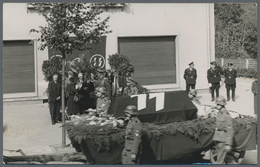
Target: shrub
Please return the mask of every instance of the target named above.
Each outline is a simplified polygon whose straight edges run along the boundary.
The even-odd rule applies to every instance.
[[[124,76],[128,73],[133,73],[134,71],[134,66],[131,64],[130,59],[130,58],[124,55],[120,54],[116,54],[118,53],[111,55],[110,55],[108,59],[108,62],[111,68],[112,69],[117,72],[119,73],[117,74]]]
[[[237,76],[240,77],[250,78],[254,78],[257,71],[258,70],[256,70],[252,68],[247,68],[249,69],[243,68],[237,68]]]

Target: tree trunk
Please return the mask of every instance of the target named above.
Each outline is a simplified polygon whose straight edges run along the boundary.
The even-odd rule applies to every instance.
[[[116,71],[115,76],[115,82],[114,80],[115,86],[115,96],[118,96],[118,73]]]
[[[117,88],[116,80],[117,76],[115,72],[114,75],[114,88],[113,93],[112,93],[115,98],[116,96],[116,94],[117,90],[116,92]]]
[[[66,145],[66,133],[64,125],[65,125],[65,52],[61,53],[63,54],[62,57],[63,55],[62,64],[62,147],[64,148]]]
[[[244,47],[245,35],[246,31],[245,33],[247,21],[245,21],[243,30],[243,34],[242,41],[241,50],[244,51]]]

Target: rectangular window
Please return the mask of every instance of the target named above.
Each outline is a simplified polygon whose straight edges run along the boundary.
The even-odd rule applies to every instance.
[[[23,41],[4,41],[3,44],[3,93],[20,93],[35,92],[35,79],[34,50],[34,46],[33,44],[29,44],[30,40],[27,40]]]
[[[118,37],[118,49],[119,53],[127,56],[131,59],[131,63],[135,66],[135,71],[132,78],[138,82],[143,85],[166,84],[176,83],[176,61],[175,36],[161,36],[159,37]]]

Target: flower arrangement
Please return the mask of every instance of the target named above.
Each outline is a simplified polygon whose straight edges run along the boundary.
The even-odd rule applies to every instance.
[[[71,117],[70,121],[66,122],[65,127],[68,133],[69,138],[75,142],[81,143],[82,140],[91,140],[94,145],[97,146],[99,151],[105,150],[109,150],[111,143],[116,143],[120,146],[123,146],[124,139],[123,137],[125,132],[124,129],[117,128],[118,123],[116,119],[113,117],[109,115],[104,115],[100,117],[96,115],[95,111],[94,111],[87,115],[75,116]]]

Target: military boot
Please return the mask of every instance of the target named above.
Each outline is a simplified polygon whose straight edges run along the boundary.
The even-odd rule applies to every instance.
[[[213,103],[214,99],[214,90],[211,90],[211,100]]]
[[[230,99],[230,93],[231,92],[227,91],[227,101],[231,100]]]
[[[232,99],[235,103],[235,91],[232,91]]]
[[[216,96],[218,99],[219,95],[219,90],[216,90]]]

